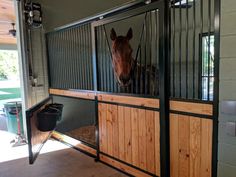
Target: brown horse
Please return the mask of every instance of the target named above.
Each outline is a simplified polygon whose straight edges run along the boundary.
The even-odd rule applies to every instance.
[[[129,43],[133,36],[132,31],[132,29],[130,28],[126,36],[117,36],[115,30],[112,28],[110,35],[110,37],[112,41],[112,61],[114,72],[118,82],[121,86],[128,86],[131,82],[131,75],[132,69],[134,65],[134,60],[132,56],[132,51],[133,51]]]
[[[119,85],[123,87],[129,87],[132,85],[133,89],[135,90],[138,84],[139,92],[141,94],[148,93],[154,95],[158,94],[158,84],[154,81],[159,78],[158,77],[158,73],[155,68],[151,64],[147,67],[143,66],[139,63],[132,56],[133,49],[129,43],[133,36],[133,33],[131,27],[127,32],[126,36],[117,36],[117,35],[114,29],[112,28],[110,35],[110,37],[112,41],[112,63],[114,72]]]

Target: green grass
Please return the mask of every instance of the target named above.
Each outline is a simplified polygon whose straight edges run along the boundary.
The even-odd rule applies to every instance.
[[[0,88],[0,91],[9,93],[11,94],[1,94],[0,92],[0,100],[11,99],[18,98],[22,97],[20,95],[20,88]]]

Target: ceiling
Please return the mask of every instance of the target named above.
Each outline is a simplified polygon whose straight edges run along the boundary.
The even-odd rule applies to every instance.
[[[14,1],[12,0],[0,0],[0,44],[16,44],[16,38],[14,38],[10,33],[9,35],[9,30],[12,29],[12,23],[15,23],[16,20],[14,6]]]

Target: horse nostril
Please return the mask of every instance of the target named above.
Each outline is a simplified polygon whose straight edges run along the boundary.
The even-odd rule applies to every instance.
[[[131,77],[121,76],[120,79],[123,84],[124,85],[125,85],[129,82],[130,78]]]

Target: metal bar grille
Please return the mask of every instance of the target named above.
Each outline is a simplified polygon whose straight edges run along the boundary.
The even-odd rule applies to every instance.
[[[158,82],[159,78],[158,72],[159,64],[159,27],[159,17],[158,10],[152,10],[139,15],[128,18],[129,22],[134,24],[137,23],[141,24],[141,28],[139,35],[136,35],[135,41],[137,46],[133,52],[133,58],[137,61],[137,65],[136,69],[133,74],[133,77],[131,83],[128,87],[123,87],[118,84],[117,79],[114,73],[114,70],[112,62],[111,47],[111,39],[109,38],[110,34],[109,33],[112,27],[111,23],[101,25],[96,27],[97,47],[97,64],[99,69],[98,72],[98,90],[104,92],[123,93],[127,93],[143,95],[150,96],[159,96],[159,86]],[[117,22],[119,23],[113,22],[114,26],[121,26],[123,22],[126,24],[125,19]],[[128,31],[130,26],[125,26]],[[139,19],[138,23],[135,18]],[[117,34],[120,35],[127,35],[125,34]],[[132,23],[132,19],[134,19]],[[116,24],[120,23],[120,25]]]
[[[91,28],[91,24],[85,24],[83,25],[74,27],[63,30],[58,31],[54,33],[49,33],[47,36],[48,54],[49,60],[50,78],[51,88],[70,89],[93,90],[93,79],[92,56]]]
[[[211,101],[213,100],[214,92],[213,88],[214,78],[213,72],[214,68],[214,53],[211,51],[214,51],[214,3],[215,0],[172,0],[171,17],[171,56],[171,83],[171,97],[175,98],[190,99]]]

